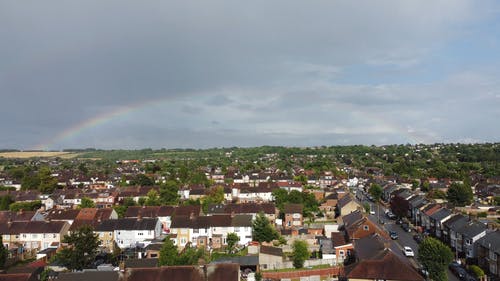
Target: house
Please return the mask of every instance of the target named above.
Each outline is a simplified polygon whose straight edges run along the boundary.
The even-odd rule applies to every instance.
[[[343,224],[342,229],[346,232],[346,236],[347,240],[352,241],[375,234],[376,233],[383,237],[389,238],[388,237],[387,233],[370,220],[359,210],[358,210],[342,217]]]
[[[424,231],[429,232],[430,232],[431,226],[431,221],[430,216],[436,212],[440,209],[441,209],[441,205],[439,204],[433,203],[425,206],[421,208],[420,212],[421,214],[421,224]]]
[[[411,221],[416,225],[422,224],[421,223],[421,214],[420,209],[424,206],[425,206],[430,203],[429,202],[425,197],[419,195],[412,197],[409,201],[409,206],[411,218]]]
[[[457,250],[463,253],[465,258],[476,258],[475,244],[478,240],[486,235],[486,225],[482,223],[475,221],[470,221],[459,229],[457,231]]]
[[[49,221],[65,221],[67,222],[71,225],[74,221],[78,215],[80,211],[79,209],[51,209],[45,213],[45,219]]]
[[[410,204],[409,202],[411,198],[415,196],[409,189],[399,189],[392,193],[392,196],[390,200],[390,205],[393,213],[400,217],[409,217],[411,216],[410,209]]]
[[[124,216],[124,217],[129,218],[140,218],[138,217],[147,218],[158,218],[162,225],[162,229],[163,233],[170,233],[171,221],[176,208],[175,206],[129,206]]]
[[[449,209],[445,208],[441,208],[435,212],[431,215],[430,216],[430,228],[431,234],[438,238],[441,238],[443,229],[444,229],[443,223],[447,220],[451,218],[453,214],[452,213]]]
[[[500,230],[496,230],[496,231],[488,233],[477,241],[475,244],[476,248],[477,260],[479,265],[488,272],[498,278],[500,277]]]
[[[442,238],[443,242],[447,243],[452,249],[456,250],[458,237],[457,236],[457,231],[459,230],[468,223],[468,218],[460,214],[456,214],[446,221],[443,225],[443,234],[441,238]]]
[[[213,204],[208,207],[207,215],[230,214],[241,214],[252,215],[253,220],[258,214],[262,212],[270,221],[274,221],[277,217],[278,211],[274,203],[259,203],[261,204],[253,203],[241,203],[237,204],[235,203],[225,204]]]
[[[120,218],[122,219],[107,220],[103,221],[96,227],[95,231],[99,236],[99,238],[103,247],[108,249],[112,249],[115,241],[119,248],[123,249],[131,247],[135,247],[141,245],[148,245],[153,240],[159,238],[162,232],[162,226],[160,222],[157,218]]]
[[[60,243],[64,236],[68,231],[70,226],[67,222],[61,221],[32,221],[24,222],[18,221],[0,225],[0,234],[2,235],[3,243],[8,249],[21,247],[28,250],[43,250],[49,247],[53,242]]]
[[[195,246],[205,248],[219,248],[227,244],[226,242],[227,234],[234,233],[240,238],[238,244],[245,245],[252,241],[252,215],[215,215],[213,216],[175,216],[172,221],[171,232],[176,235],[176,240],[175,244],[179,247],[182,248],[189,244]]]
[[[393,252],[388,243],[385,239],[374,233],[373,235],[362,238],[354,242],[354,257],[350,257],[349,262],[344,268],[344,277],[350,280],[380,280],[415,281],[423,281],[425,280],[412,266],[404,257]]]
[[[335,251],[335,254],[336,264],[342,264],[345,260],[346,258],[350,256],[353,250],[353,244],[345,240],[345,234],[340,232],[332,232],[331,235],[332,245]]]
[[[351,196],[352,195],[347,195],[339,199],[337,205],[337,211],[339,216],[343,216],[353,212],[362,208],[361,207]]]
[[[401,187],[393,183],[389,183],[389,184],[384,185],[382,194],[381,199],[386,202],[390,202],[391,198],[392,198],[392,194],[400,188]]]
[[[284,211],[285,217],[284,226],[285,228],[300,227],[303,225],[303,205],[301,204],[286,204],[284,207]]]
[[[69,231],[72,232],[77,230],[83,226],[89,226],[94,229],[102,220],[118,219],[118,216],[115,210],[111,208],[105,208],[101,209],[93,208],[82,208],[71,225]]]

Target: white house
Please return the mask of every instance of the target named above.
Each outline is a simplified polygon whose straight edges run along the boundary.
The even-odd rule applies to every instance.
[[[150,241],[154,239],[159,238],[162,232],[162,225],[160,221],[156,218],[123,218],[121,219],[113,220],[115,224],[114,233],[114,238],[118,246],[122,249],[130,247],[134,247],[141,244],[147,245]]]

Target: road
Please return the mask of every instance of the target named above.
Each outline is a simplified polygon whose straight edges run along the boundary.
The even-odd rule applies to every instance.
[[[385,212],[385,208],[383,205],[372,202],[363,194],[356,194],[356,197],[362,205],[366,203],[370,204],[371,210],[375,212],[375,214],[369,214],[368,217],[371,221],[379,225],[383,229],[387,231],[395,231],[398,235],[398,240],[392,240],[391,247],[392,250],[408,260],[416,269],[421,267],[416,258],[418,253],[418,245],[414,239],[413,240],[414,231],[410,232],[407,232],[402,229],[401,226],[396,224],[395,220],[391,220],[386,217]],[[414,252],[415,258],[409,258],[405,257],[402,250],[404,246],[409,246]],[[460,281],[448,268],[447,272],[448,280],[455,281]],[[381,221],[384,224],[380,224]]]

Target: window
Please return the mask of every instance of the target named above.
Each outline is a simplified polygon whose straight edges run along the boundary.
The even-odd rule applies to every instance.
[[[199,229],[193,229],[193,233],[199,233]]]
[[[369,226],[368,225],[364,225],[363,228],[366,232],[367,231],[369,230]]]
[[[470,239],[466,239],[465,242],[466,245],[471,245],[472,244],[472,240]]]
[[[25,234],[23,234],[22,237],[25,238],[28,236]]]
[[[138,235],[141,236],[144,234],[141,232],[139,232]]]
[[[489,250],[489,259],[493,261],[496,261],[497,260],[497,256],[495,252],[491,250]]]
[[[150,258],[157,258],[158,256],[159,255],[155,253],[151,253],[153,254],[150,254]]]
[[[340,257],[344,257],[345,253],[344,250],[339,250],[339,255]]]
[[[239,232],[240,230],[240,228],[239,227],[235,227],[235,232]]]

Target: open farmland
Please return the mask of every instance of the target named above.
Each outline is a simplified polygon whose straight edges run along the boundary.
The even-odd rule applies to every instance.
[[[56,152],[46,151],[21,151],[17,152],[4,152],[0,153],[0,157],[9,158],[46,158],[57,157],[69,159],[67,158],[73,158],[79,155],[78,153],[68,152],[60,152],[54,151]]]

